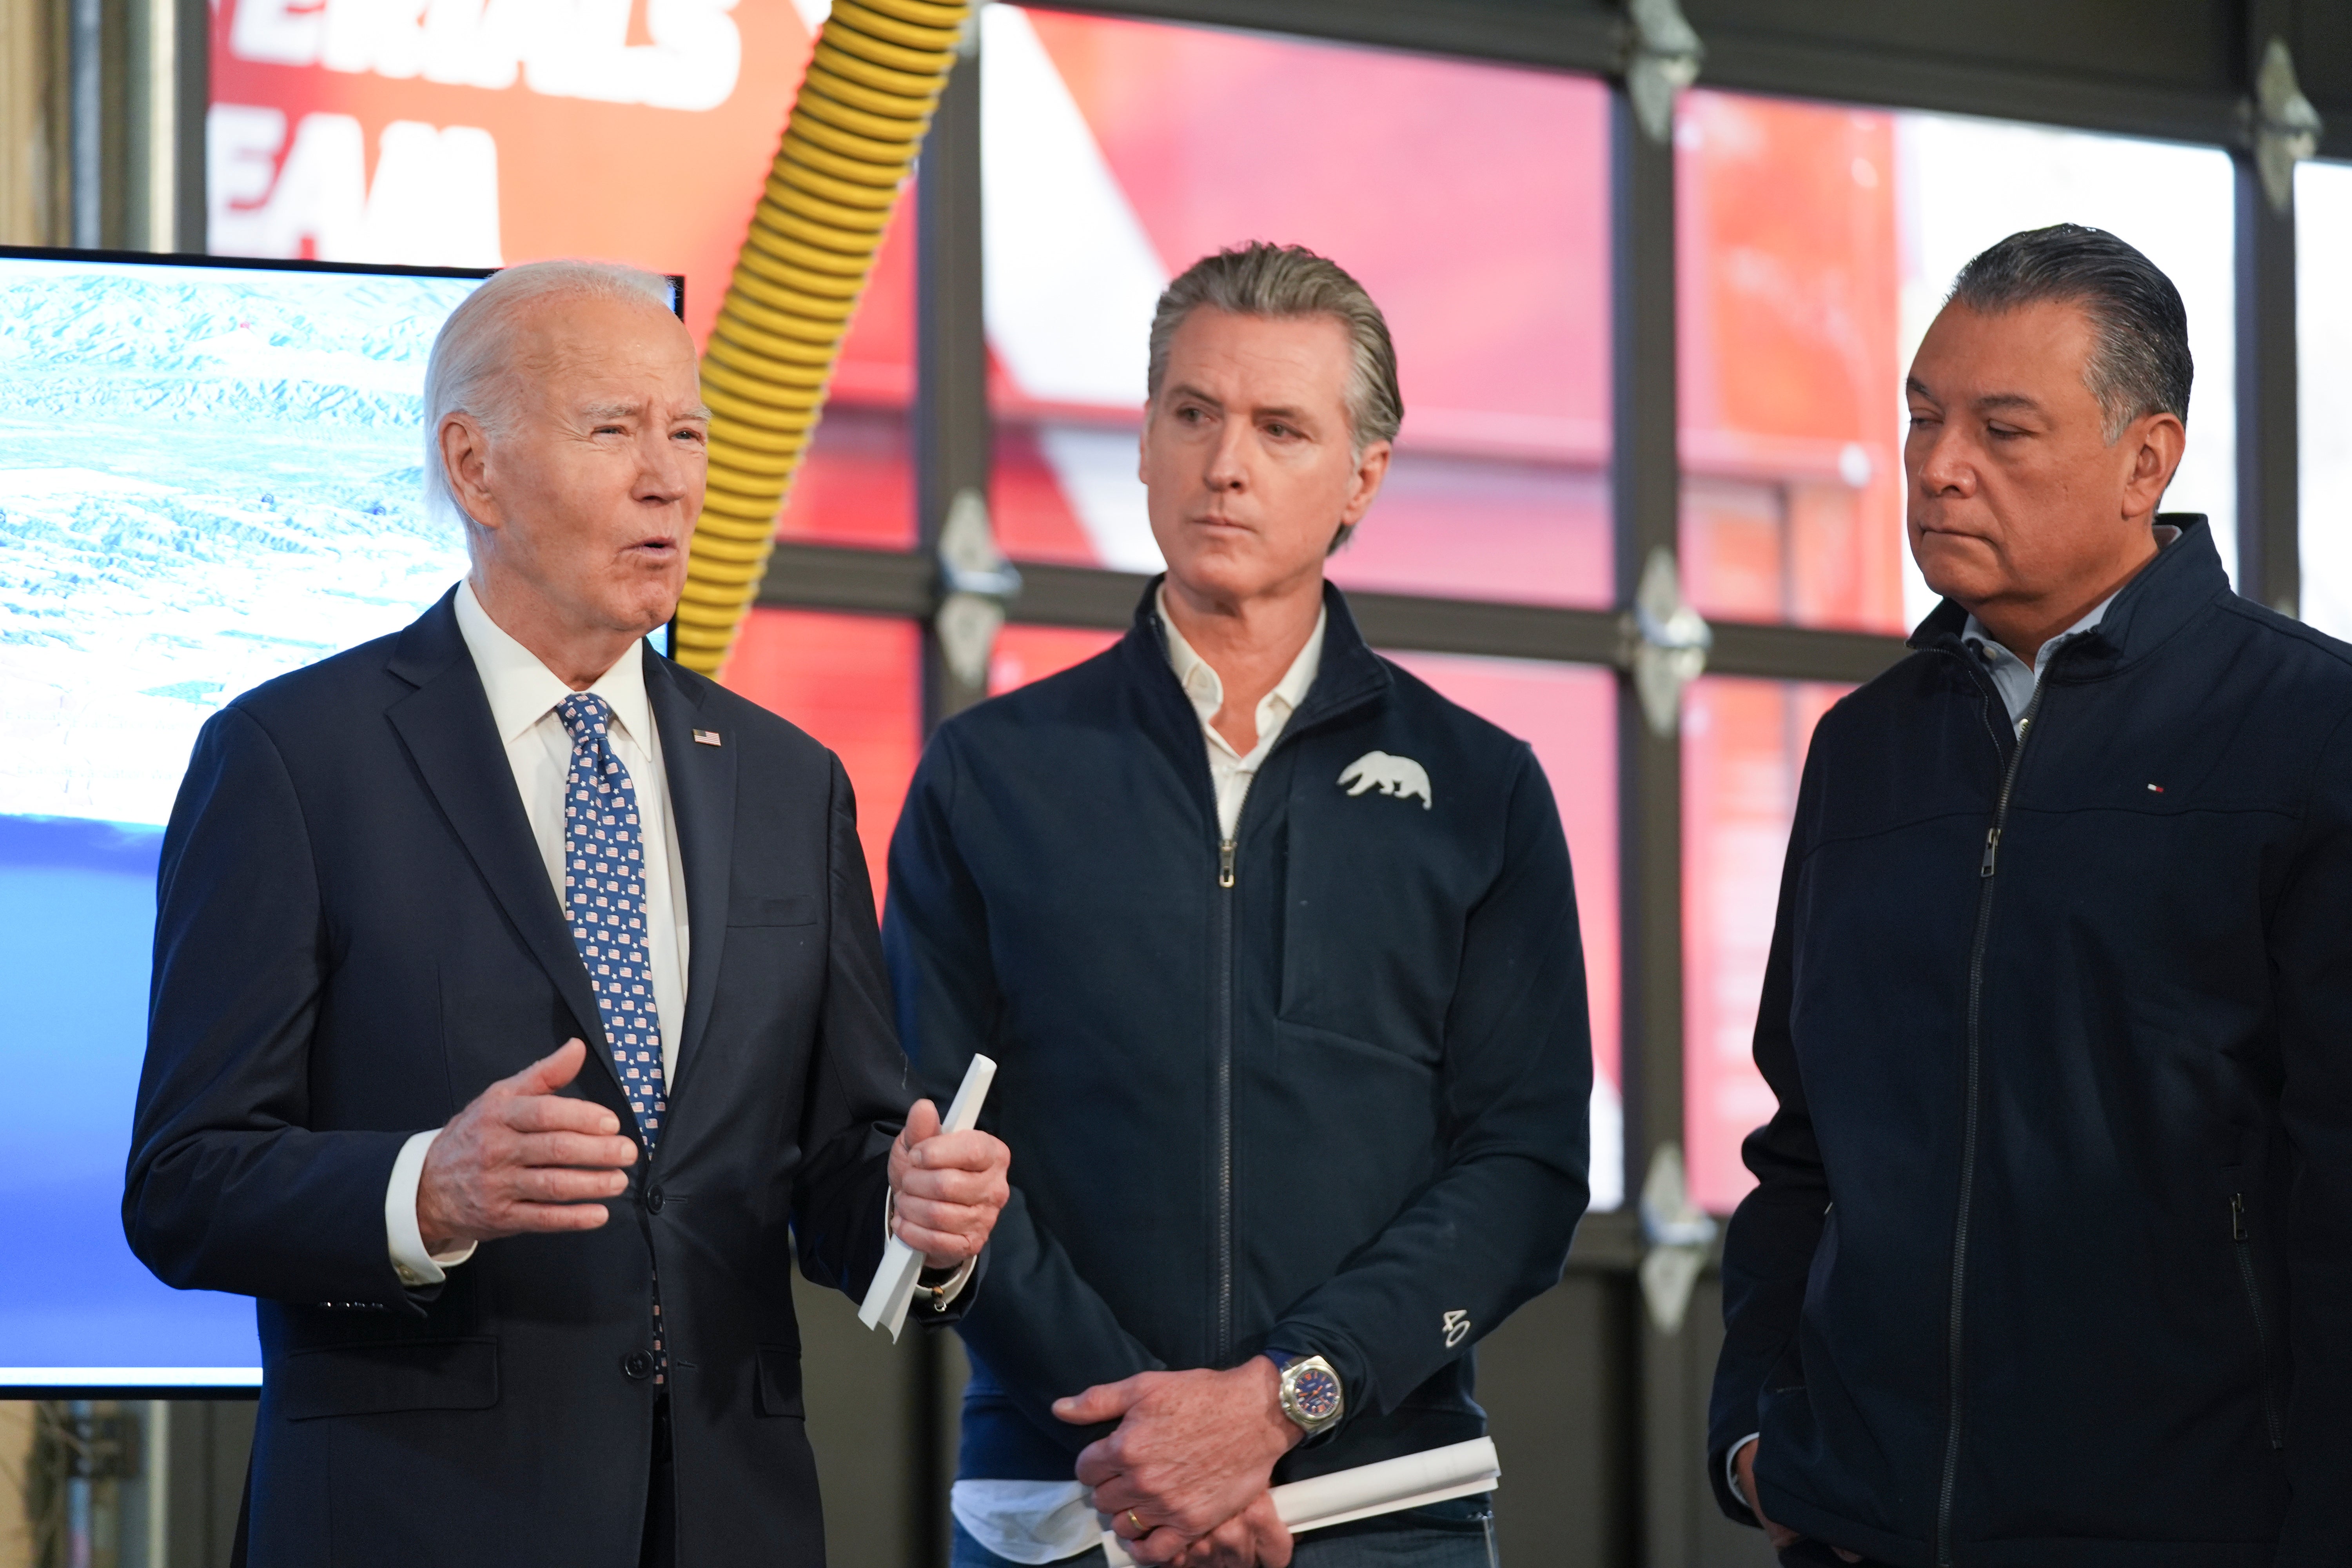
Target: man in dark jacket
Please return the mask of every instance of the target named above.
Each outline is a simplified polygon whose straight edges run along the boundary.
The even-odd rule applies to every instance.
[[[1916,1564],[2315,1564],[2352,1560],[2345,1508],[2352,1267],[2352,650],[2233,594],[2202,518],[2156,516],[2183,447],[2191,369],[2180,297],[2147,258],[2110,235],[2066,225],[2008,238],[1970,263],[1920,350],[1908,383],[1909,536],[1927,580],[1948,597],[1911,639],[1915,653],[1824,717],[1806,764],[1759,1016],[1755,1055],[1780,1105],[1745,1152],[1760,1183],[1731,1221],[1724,1268],[1727,1337],[1714,1391],[1711,1472],[1727,1510],[1764,1524],[1790,1560]]]
[[[1345,272],[1306,251],[1259,246],[1207,258],[1171,285],[1155,317],[1141,470],[1169,574],[1146,593],[1125,640],[1083,666],[957,716],[931,742],[894,838],[885,938],[909,1053],[927,1083],[952,1083],[976,1049],[1003,1063],[985,1121],[1018,1152],[1013,1194],[994,1234],[990,1289],[960,1327],[973,1361],[955,1501],[959,1566],[1101,1558],[1097,1506],[1143,1561],[1283,1565],[1293,1547],[1266,1498],[1269,1485],[1477,1437],[1471,1345],[1558,1277],[1586,1197],[1590,1037],[1570,864],[1552,795],[1530,751],[1366,648],[1322,563],[1373,501],[1402,411],[1380,312]],[[1488,1563],[1483,1498],[1302,1539],[1301,1563]]]

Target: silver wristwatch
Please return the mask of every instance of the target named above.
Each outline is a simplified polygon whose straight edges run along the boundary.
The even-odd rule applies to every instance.
[[[1310,1436],[1327,1430],[1340,1421],[1345,1410],[1344,1390],[1335,1370],[1321,1355],[1300,1356],[1271,1349],[1265,1352],[1276,1369],[1280,1377],[1279,1400],[1284,1415]]]

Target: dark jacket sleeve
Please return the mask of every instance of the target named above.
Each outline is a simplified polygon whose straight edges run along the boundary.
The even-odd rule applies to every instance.
[[[160,867],[148,1043],[136,1106],[122,1215],[130,1247],[165,1284],[293,1301],[372,1302],[420,1311],[390,1263],[383,1215],[385,1191],[405,1133],[309,1130],[309,1055],[327,966],[320,896],[302,806],[277,746],[254,717],[234,705],[212,718],[201,732],[167,827]]]
[[[809,1279],[863,1299],[884,1254],[888,1151],[915,1094],[894,1027],[869,875],[856,824],[853,788],[837,758],[833,758],[829,835],[830,956],[818,1050],[813,1056],[801,1131],[802,1163],[794,1176],[793,1225],[802,1270]],[[910,1311],[909,1321],[947,1322],[959,1319],[978,1295],[981,1274],[990,1267],[984,1251],[982,1265],[947,1310]]]
[[[1332,1277],[1286,1310],[1266,1338],[1270,1347],[1326,1356],[1339,1374],[1352,1412],[1389,1411],[1525,1301],[1557,1284],[1587,1201],[1591,1059],[1584,968],[1568,850],[1551,790],[1531,752],[1523,746],[1510,792],[1500,874],[1466,922],[1439,1082],[1451,1133],[1446,1168]]]
[[[1727,1230],[1722,1278],[1726,1336],[1717,1364],[1710,1405],[1707,1475],[1721,1507],[1735,1521],[1754,1524],[1754,1515],[1729,1489],[1725,1465],[1733,1447],[1759,1430],[1759,1400],[1776,1367],[1795,1358],[1800,1311],[1829,1199],[1827,1182],[1798,1068],[1790,1024],[1795,886],[1818,787],[1813,767],[1824,750],[1817,744],[1809,755],[1786,860],[1754,1036],[1754,1059],[1779,1102],[1773,1119],[1745,1140],[1742,1156],[1759,1184],[1738,1205]]]
[[[893,836],[885,942],[898,999],[900,1033],[921,1081],[934,1095],[952,1092],[974,1054],[989,1050],[1003,1010],[990,955],[986,904],[955,843],[954,805],[960,765],[955,733],[948,730],[927,749]],[[1046,1400],[1163,1365],[1121,1326],[1108,1305],[1079,1275],[1063,1247],[1029,1210],[1023,1194],[1020,1152],[1016,1147],[1012,1170],[1012,1197],[998,1221],[988,1248],[990,1287],[987,1303],[966,1317],[960,1331],[1024,1415],[1043,1432],[1066,1436],[1073,1454],[1097,1433],[1057,1422]]]
[[[2352,1349],[2343,1327],[2352,1317],[2352,719],[2347,719],[2322,750],[2301,856],[2271,921],[2271,949],[2283,1073],[2282,1112],[2294,1161],[2285,1243],[2292,1381],[2286,1406],[2285,1461],[2292,1492],[2276,1561],[2283,1568],[2352,1561],[2352,1532],[2338,1489],[2352,1464],[2352,1438],[2342,1415],[2352,1396]]]

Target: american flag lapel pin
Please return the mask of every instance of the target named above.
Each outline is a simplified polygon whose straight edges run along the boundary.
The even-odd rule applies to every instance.
[[[719,731],[694,728],[691,731],[693,741],[698,743],[716,747],[722,746],[722,739]]]

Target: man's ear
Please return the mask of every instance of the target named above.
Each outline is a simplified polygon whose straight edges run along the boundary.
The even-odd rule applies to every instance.
[[[1384,479],[1392,452],[1392,443],[1383,440],[1370,444],[1357,458],[1349,496],[1341,514],[1342,527],[1351,527],[1361,520],[1375,500]]]
[[[2125,489],[2123,511],[2127,516],[2152,515],[2172,480],[2185,451],[2186,427],[2178,416],[2164,411],[2141,417],[2121,437],[2133,447],[2133,466]]]
[[[437,433],[439,456],[450,493],[465,516],[478,526],[496,529],[503,521],[501,511],[488,485],[488,433],[473,416],[461,410],[445,415]]]

